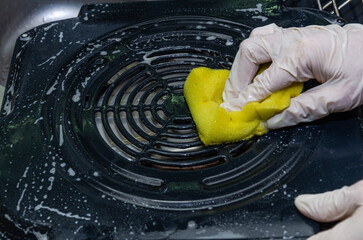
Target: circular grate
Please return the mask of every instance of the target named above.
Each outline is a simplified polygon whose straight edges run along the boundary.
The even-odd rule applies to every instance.
[[[233,204],[241,204],[266,194],[297,173],[311,152],[306,146],[306,142],[311,142],[315,135],[313,127],[303,127],[281,131],[276,131],[257,139],[230,144],[206,147],[200,142],[197,131],[183,96],[183,84],[191,69],[201,66],[229,69],[240,42],[249,34],[251,27],[221,19],[207,17],[187,16],[166,18],[146,22],[113,32],[94,42],[88,43],[60,72],[55,81],[58,86],[55,96],[46,96],[48,104],[44,110],[48,126],[44,130],[49,139],[54,137],[58,139],[59,153],[66,164],[60,164],[59,169],[67,179],[88,193],[100,197],[107,195],[125,202],[156,209],[185,210],[205,209]]]
[[[137,60],[124,67],[106,83],[94,109],[97,128],[103,138],[114,151],[124,158],[130,161],[139,160],[143,166],[173,170],[185,170],[198,169],[222,163],[225,160],[216,158],[217,152],[211,148],[205,149],[200,141],[183,96],[183,84],[188,74],[193,66],[213,64],[212,54],[219,55],[215,52],[199,49],[174,47],[151,52],[144,55],[144,59],[151,59],[147,66],[143,63]]]

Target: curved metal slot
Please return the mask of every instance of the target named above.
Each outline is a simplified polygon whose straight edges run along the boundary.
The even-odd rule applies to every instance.
[[[141,159],[141,161],[140,161],[142,165],[147,167],[154,168],[162,170],[181,171],[199,170],[200,169],[208,168],[222,164],[225,162],[225,158],[221,157],[222,156],[219,156],[208,159],[206,159],[198,161],[189,162],[185,161],[181,162],[171,162],[171,161],[166,163],[162,161],[157,161],[149,159]]]
[[[267,159],[270,155],[276,148],[276,144],[270,144],[265,150],[260,153],[255,157],[251,159],[246,163],[232,170],[223,173],[218,175],[205,178],[202,182],[208,187],[209,187],[227,182],[243,177],[247,177],[251,171],[256,170],[259,165],[264,164]]]

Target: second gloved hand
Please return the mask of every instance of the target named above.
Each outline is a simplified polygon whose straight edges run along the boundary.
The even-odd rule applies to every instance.
[[[281,28],[274,24],[252,30],[250,37],[242,42],[233,64],[230,75],[227,80],[223,94],[224,103],[220,105],[229,111],[239,111],[247,102],[260,101],[274,92],[287,86],[293,82],[304,82],[310,79],[316,79],[322,84],[305,92],[291,100],[290,107],[268,120],[266,126],[271,129],[294,125],[300,122],[312,121],[323,117],[333,112],[341,112],[353,109],[363,103],[363,70],[362,66],[363,60],[363,26],[358,24],[351,24],[341,27],[337,25],[321,26],[311,26],[299,28]],[[254,78],[260,64],[272,62],[271,66],[261,74]]]
[[[321,222],[328,222],[341,221],[331,229],[318,233],[307,240],[363,240],[363,180],[354,184],[354,185],[337,190],[320,194],[310,195],[301,195],[295,199],[295,204],[296,206],[302,214],[314,220]]]

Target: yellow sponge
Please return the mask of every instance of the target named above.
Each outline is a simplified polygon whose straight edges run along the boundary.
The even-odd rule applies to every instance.
[[[303,83],[295,83],[286,88],[274,93],[261,102],[252,102],[245,105],[241,111],[236,111],[228,113],[225,109],[219,106],[223,102],[222,95],[227,78],[229,74],[229,70],[215,70],[204,67],[200,67],[192,70],[187,79],[184,86],[184,95],[197,128],[202,142],[206,145],[218,144],[242,140],[246,140],[256,135],[261,135],[267,132],[262,122],[268,119],[288,107],[290,103],[290,98],[297,96],[302,91]]]

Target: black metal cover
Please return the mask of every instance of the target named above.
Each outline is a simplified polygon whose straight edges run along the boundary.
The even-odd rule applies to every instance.
[[[343,20],[318,12],[299,9],[282,9],[272,1],[187,1],[167,2],[152,2],[85,5],[77,18],[43,25],[21,35],[16,46],[0,120],[0,150],[1,236],[7,239],[128,239],[273,238],[306,237],[319,230],[320,225],[304,218],[294,209],[293,200],[299,193],[323,191],[352,183],[360,178],[363,172],[362,137],[356,111],[340,114],[315,123],[271,132],[264,136],[237,143],[206,147],[201,143],[183,96],[183,82],[192,68],[200,66],[229,69],[240,42],[247,37],[253,28],[274,22],[283,27],[333,23],[344,24]]]

